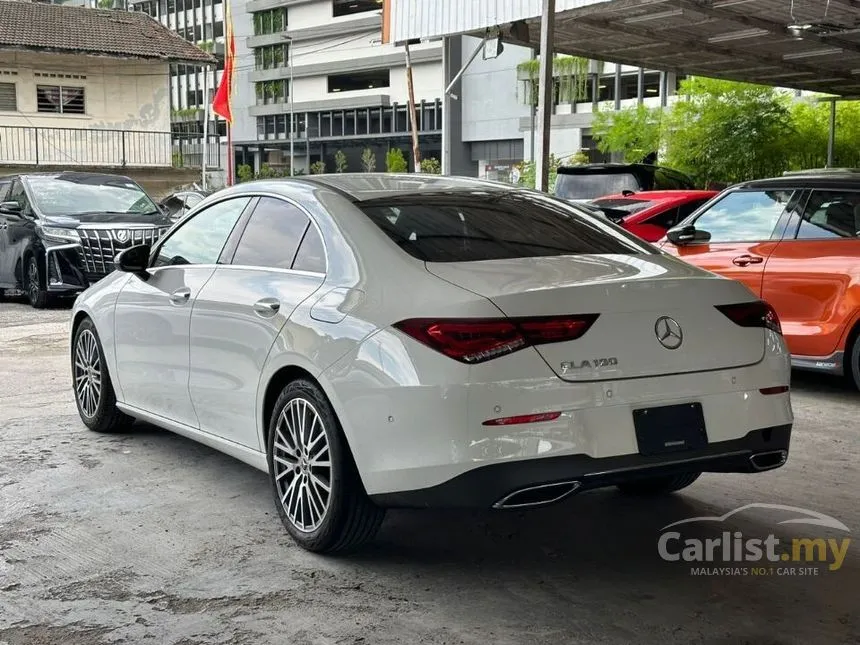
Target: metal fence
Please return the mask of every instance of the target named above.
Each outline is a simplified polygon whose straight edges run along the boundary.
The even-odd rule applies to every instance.
[[[0,164],[15,165],[98,166],[121,167],[161,167],[180,166],[199,167],[202,160],[202,137],[195,142],[184,140],[174,141],[172,133],[105,129],[63,128],[50,128],[27,126],[0,126]],[[210,137],[209,167],[220,167],[218,136]]]
[[[176,135],[174,132],[172,150],[172,164],[178,167],[201,168],[204,154],[203,136]],[[208,146],[205,151],[207,159],[206,168],[211,169],[221,169],[221,144],[219,135],[208,135]]]

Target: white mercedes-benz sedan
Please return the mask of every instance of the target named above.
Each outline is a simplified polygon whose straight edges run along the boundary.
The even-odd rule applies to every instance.
[[[586,210],[537,192],[479,180],[420,175],[342,174],[244,183],[209,196],[154,245],[135,245],[116,256],[116,271],[80,295],[73,310],[71,364],[77,408],[85,425],[98,432],[113,431],[138,419],[194,439],[267,472],[282,523],[300,546],[323,553],[352,547],[374,537],[387,507],[523,508],[551,503],[592,488],[615,486],[630,494],[666,494],[692,484],[702,472],[754,473],[780,467],[787,460],[792,424],[789,357],[775,312],[742,285],[683,263]],[[113,231],[136,240],[137,230]]]

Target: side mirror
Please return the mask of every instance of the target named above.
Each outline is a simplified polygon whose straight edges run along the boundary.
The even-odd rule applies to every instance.
[[[131,247],[120,252],[115,259],[115,266],[117,270],[135,274],[144,279],[148,278],[147,271],[151,249],[150,245],[143,244]]]
[[[15,201],[7,201],[0,203],[0,213],[9,214],[21,214],[23,209],[19,203]]]
[[[683,246],[700,243],[706,243],[710,241],[711,235],[709,232],[697,229],[692,225],[686,225],[673,228],[668,231],[666,235],[667,239],[676,246]]]

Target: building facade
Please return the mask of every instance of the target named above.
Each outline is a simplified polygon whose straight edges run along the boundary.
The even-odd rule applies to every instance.
[[[390,147],[400,148],[408,160],[411,156],[405,48],[381,44],[381,4],[375,0],[248,0],[244,12],[234,11],[237,52],[237,82],[233,107],[236,117],[233,134],[237,165],[248,165],[257,172],[264,165],[285,173],[290,167],[290,136],[292,124],[294,165],[297,172],[309,172],[311,165],[322,161],[329,172],[336,170],[335,155],[339,150],[346,157],[347,170],[363,170],[362,156],[368,147],[375,157],[377,170],[385,170],[385,156]],[[442,45],[437,42],[411,47],[412,74],[420,145],[423,157],[440,157],[442,118]]]
[[[501,55],[494,59],[485,60],[480,56],[469,66],[462,79],[462,103],[463,141],[468,145],[469,159],[479,177],[507,180],[515,164],[534,158],[535,126],[532,118],[533,107],[529,102],[531,86],[529,72],[518,68],[532,57],[532,51],[528,48],[507,44]],[[551,153],[560,158],[566,158],[583,151],[592,163],[618,160],[598,151],[591,127],[595,112],[631,108],[641,104],[651,107],[665,106],[672,101],[681,78],[674,74],[589,60],[584,92],[573,101],[558,100],[558,94],[554,105],[550,138]],[[463,60],[464,65],[480,40],[472,37],[464,37]]]
[[[0,38],[0,165],[62,165],[152,167],[169,167],[175,163],[170,131],[169,62],[209,62],[212,58],[143,15],[124,21],[115,21],[115,12],[52,4],[0,2],[0,21],[13,27]],[[34,24],[40,25],[39,31],[29,28]],[[117,47],[118,41],[123,43],[122,52]]]
[[[127,3],[129,10],[142,12],[152,17],[187,41],[212,54],[215,59],[214,65],[182,64],[172,65],[170,69],[170,129],[176,142],[189,150],[201,145],[204,130],[213,135],[220,135],[223,146],[226,133],[226,122],[216,118],[206,109],[220,81],[224,66],[224,0],[115,0]],[[208,129],[203,126],[206,113],[210,119]],[[233,3],[241,10],[244,3]]]

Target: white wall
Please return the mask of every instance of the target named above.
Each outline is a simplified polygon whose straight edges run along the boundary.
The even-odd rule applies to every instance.
[[[524,104],[521,96],[522,84],[517,82],[517,65],[530,57],[530,49],[507,44],[502,54],[495,59],[485,60],[480,53],[464,74],[459,89],[453,89],[463,103],[463,141],[476,141],[514,139],[522,136],[519,127],[519,119],[530,114],[528,106]],[[463,37],[462,64],[466,63],[480,41],[472,37]]]
[[[16,83],[17,112],[0,112],[0,129],[5,135],[0,142],[0,162],[35,163],[34,134],[36,128],[64,129],[40,131],[40,162],[70,164],[75,162],[95,165],[121,162],[123,138],[125,145],[126,161],[131,165],[170,165],[170,142],[169,73],[167,63],[56,54],[0,52],[0,70],[14,74],[0,74],[0,82]],[[38,112],[36,90],[38,84],[83,87],[85,91],[85,115],[44,113]],[[123,135],[107,133],[75,133],[68,129],[137,131],[143,133],[166,133],[162,136],[155,134]],[[43,77],[35,74],[51,74],[56,76]]]

